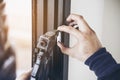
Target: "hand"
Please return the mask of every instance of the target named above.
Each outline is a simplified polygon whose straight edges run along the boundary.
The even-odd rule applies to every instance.
[[[27,72],[26,72],[21,75],[17,78],[15,79],[18,80],[29,80],[31,72],[31,71]]]
[[[64,46],[65,45],[60,42],[57,42],[57,44],[60,48],[62,52],[66,54],[75,58],[79,59],[79,60],[84,62],[85,61],[98,50],[101,48],[102,48],[102,46],[95,33],[89,26],[82,16],[74,14],[71,14],[67,19],[68,22],[70,22],[70,24],[73,23],[73,22],[79,26],[79,30],[78,30],[71,26],[65,26],[65,25],[58,27],[58,30],[61,31],[68,33],[72,35],[77,39],[77,43],[72,47],[68,48]]]

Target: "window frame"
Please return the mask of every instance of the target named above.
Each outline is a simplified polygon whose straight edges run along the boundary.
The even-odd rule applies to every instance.
[[[33,65],[36,59],[36,55],[35,51],[34,51],[37,44],[37,41],[40,35],[41,35],[48,31],[52,30],[57,29],[57,27],[63,24],[66,24],[66,19],[70,13],[70,8],[71,0],[32,0],[32,65]],[[51,80],[68,80],[68,62],[69,58],[68,56],[63,54],[60,50],[58,46],[56,45],[53,51],[52,66],[51,71],[52,69],[51,73],[55,75],[51,75]],[[62,33],[61,40],[65,45],[69,47],[69,35],[66,33]]]

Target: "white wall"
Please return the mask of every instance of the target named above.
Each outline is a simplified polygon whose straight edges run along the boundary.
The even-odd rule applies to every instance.
[[[103,27],[102,38],[103,46],[104,44],[107,48],[110,53],[111,51],[111,53],[113,56],[117,61],[118,62],[120,63],[120,0],[105,0],[104,17],[103,15],[104,19],[103,17]]]
[[[74,13],[82,15],[86,20],[91,27],[92,28],[94,29],[97,34],[103,45],[104,46],[109,50],[117,61],[120,62],[120,51],[119,47],[120,43],[120,35],[119,37],[120,31],[119,32],[120,28],[120,0],[71,0],[71,13]],[[81,62],[77,60],[70,57],[69,62],[69,79],[67,80],[97,80],[96,76],[95,75],[92,71],[90,71],[88,67]],[[74,40],[72,36],[70,38],[70,46],[74,45],[75,43],[75,38]]]

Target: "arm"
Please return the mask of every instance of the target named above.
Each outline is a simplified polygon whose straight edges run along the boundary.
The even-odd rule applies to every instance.
[[[115,60],[113,59],[112,55],[108,52],[107,52],[105,48],[102,48],[96,52],[90,57],[85,61],[85,64],[89,66],[90,70],[94,71],[98,78],[98,80],[120,80],[120,64],[117,64]]]

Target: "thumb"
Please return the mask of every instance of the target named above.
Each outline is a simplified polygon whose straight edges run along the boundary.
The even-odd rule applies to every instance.
[[[22,74],[18,77],[17,76],[16,80],[29,80],[31,74],[31,70],[29,71],[28,71]]]
[[[63,53],[68,55],[69,49],[70,48],[65,47],[64,44],[58,41],[57,44]]]

